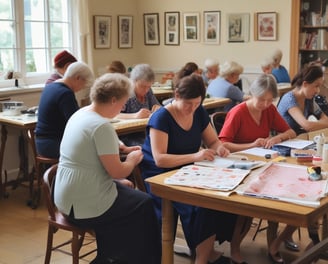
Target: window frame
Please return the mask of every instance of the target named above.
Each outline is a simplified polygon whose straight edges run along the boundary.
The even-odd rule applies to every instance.
[[[15,70],[20,73],[19,83],[22,88],[39,84],[44,84],[46,80],[53,71],[53,58],[51,53],[50,30],[50,26],[49,13],[45,10],[49,10],[49,0],[44,0],[45,17],[42,21],[45,25],[45,38],[46,43],[44,48],[46,55],[46,63],[47,71],[42,73],[34,72],[26,72],[26,49],[24,27],[25,27],[24,12],[24,0],[11,0],[13,10],[12,11],[14,23],[14,38],[16,42],[13,48],[14,52],[14,60]],[[68,48],[63,46],[63,49],[67,49],[74,54],[78,54],[76,49],[78,40],[77,39],[78,36],[72,34],[77,27],[74,23],[74,20],[72,16],[72,0],[67,0],[67,10],[68,14],[67,18],[68,26]],[[14,88],[14,79],[8,80],[0,80],[0,92],[6,88]],[[6,22],[6,19],[2,20]]]

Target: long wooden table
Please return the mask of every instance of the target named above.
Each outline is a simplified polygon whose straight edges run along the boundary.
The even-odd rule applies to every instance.
[[[37,119],[36,115],[29,115],[7,116],[2,113],[0,113],[1,136],[0,157],[0,197],[7,197],[6,190],[6,174],[4,180],[2,175],[3,169],[3,163],[8,132],[6,128],[11,127],[16,128],[22,131],[24,138],[26,139],[28,138],[27,134],[30,130],[33,133],[36,125]],[[27,169],[27,153],[23,151],[23,153],[19,153],[20,155],[20,173],[24,174],[25,177],[28,172]]]
[[[151,187],[152,193],[162,198],[162,264],[173,264],[173,245],[174,241],[173,218],[173,214],[172,201],[175,201],[216,210],[228,212],[251,217],[261,218],[284,223],[295,226],[307,227],[308,226],[322,216],[327,213],[328,207],[328,196],[322,199],[319,207],[315,208],[279,201],[263,199],[239,195],[234,193],[227,197],[220,195],[216,191],[169,185],[164,183],[165,178],[170,176],[176,171],[172,171],[156,176],[152,177],[147,180]],[[293,263],[309,263],[301,261],[296,261]],[[328,247],[325,244],[321,247]],[[325,242],[328,244],[328,240]]]

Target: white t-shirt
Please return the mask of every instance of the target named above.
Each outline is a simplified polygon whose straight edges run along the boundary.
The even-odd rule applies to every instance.
[[[118,137],[115,130],[108,120],[92,111],[80,109],[70,118],[66,126],[60,149],[60,157],[56,180],[54,196],[56,205],[60,211],[68,215],[73,207],[75,218],[79,219],[90,218],[99,216],[105,212],[111,207],[117,196],[117,191],[115,183],[112,178],[108,175],[99,158],[99,156],[106,154],[119,154],[119,145]]]

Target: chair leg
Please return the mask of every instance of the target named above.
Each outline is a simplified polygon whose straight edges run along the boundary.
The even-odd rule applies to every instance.
[[[54,229],[53,227],[49,225],[48,228],[48,234],[47,243],[46,254],[44,263],[47,264],[51,263],[50,262],[51,255],[52,251],[53,239]]]
[[[79,262],[79,252],[80,248],[79,243],[80,245],[79,240],[79,234],[75,232],[72,232],[73,237],[71,245],[72,249],[72,256],[73,260],[72,263],[74,264],[78,264]]]
[[[266,229],[267,229],[267,227],[261,228],[262,220],[263,219],[260,219],[256,230],[254,235],[252,239],[254,241],[258,233]]]

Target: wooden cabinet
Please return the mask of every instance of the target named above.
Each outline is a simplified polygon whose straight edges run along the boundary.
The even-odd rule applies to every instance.
[[[294,76],[300,68],[304,67],[309,62],[319,59],[321,60],[328,59],[328,0],[292,0],[291,33],[290,62],[290,75]]]

